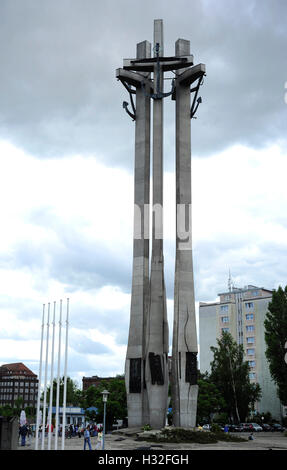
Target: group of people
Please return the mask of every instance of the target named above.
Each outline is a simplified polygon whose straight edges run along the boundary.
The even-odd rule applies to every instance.
[[[82,426],[70,424],[66,431],[66,435],[69,439],[78,435],[79,438],[84,437],[84,451],[88,445],[89,450],[92,450],[91,441],[91,437],[97,437],[96,445],[96,449],[102,449],[102,437],[103,429],[102,425],[90,424],[92,425]],[[21,446],[25,446],[27,437],[30,438],[33,434],[31,426],[29,424],[19,425],[19,440],[21,437]],[[44,432],[48,433],[50,427],[47,425]],[[42,425],[39,428],[39,437],[42,433]],[[59,429],[59,436],[62,432],[62,425]],[[50,429],[53,433],[53,424]]]
[[[98,433],[101,433],[103,429],[101,425],[91,424],[89,424],[86,428],[84,425],[70,424],[68,428],[66,428],[66,437],[70,438],[78,436],[80,438],[84,436],[84,433],[88,426],[89,427],[90,437],[93,437],[98,435]]]

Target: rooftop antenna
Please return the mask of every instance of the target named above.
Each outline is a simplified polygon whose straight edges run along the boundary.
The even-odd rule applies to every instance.
[[[231,274],[230,269],[229,270],[228,285],[228,289],[230,293],[234,287],[234,283],[233,285]]]

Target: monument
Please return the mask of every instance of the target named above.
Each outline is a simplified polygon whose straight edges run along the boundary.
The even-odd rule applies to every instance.
[[[154,428],[162,428],[166,423],[168,400],[169,372],[168,362],[169,340],[164,273],[163,238],[163,102],[168,95],[175,101],[176,116],[176,253],[174,299],[174,315],[171,378],[173,421],[176,426],[195,427],[197,400],[197,342],[195,312],[191,232],[191,146],[190,123],[201,101],[197,96],[205,74],[205,64],[193,65],[193,57],[190,53],[190,41],[177,39],[175,46],[175,56],[164,57],[163,20],[154,20],[154,37],[153,58],[151,54],[151,44],[147,41],[137,43],[136,59],[124,59],[122,68],[117,69],[116,75],[129,93],[131,109],[125,100],[122,105],[135,124],[134,203],[134,228],[133,261],[130,325],[125,368],[129,428],[149,424]],[[152,239],[151,262],[149,233],[150,219],[150,185],[151,113],[152,120]],[[169,92],[164,91],[165,72],[174,73]]]

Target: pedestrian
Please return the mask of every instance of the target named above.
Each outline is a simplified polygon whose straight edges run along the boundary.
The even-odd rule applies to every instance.
[[[28,426],[24,425],[22,427],[21,425],[19,432],[21,436],[21,446],[25,446],[25,441],[28,430],[27,431],[27,427]]]
[[[103,441],[103,435],[101,431],[98,431],[97,438],[96,450],[100,450],[102,449]]]
[[[85,430],[84,433],[84,450],[86,450],[86,446],[88,443],[89,449],[90,450],[92,450],[90,438],[90,429],[89,425],[88,425]]]

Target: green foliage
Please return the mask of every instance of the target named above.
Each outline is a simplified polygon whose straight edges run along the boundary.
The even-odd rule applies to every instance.
[[[226,405],[223,411],[227,412],[230,419],[232,419],[236,422],[244,422],[250,410],[254,409],[254,405],[261,395],[261,390],[259,384],[250,383],[249,374],[250,369],[248,363],[244,359],[244,353],[243,346],[236,343],[231,334],[227,332],[223,332],[222,337],[217,340],[218,347],[211,347],[214,357],[211,366],[211,373],[210,378],[221,394],[225,401]]]
[[[215,433],[219,433],[222,432],[220,425],[216,423],[213,423],[211,427],[211,432]]]
[[[23,409],[23,399],[19,399],[15,401],[15,406],[13,407],[10,405],[5,405],[1,407],[0,408],[0,416],[11,417],[20,417],[20,414]],[[36,409],[33,407],[26,407],[25,410],[26,417],[27,419],[30,423],[35,421],[36,417]]]
[[[18,410],[14,408],[13,408],[9,405],[5,405],[1,407],[0,408],[0,416],[10,417],[19,415],[18,414],[17,412]]]
[[[142,429],[144,431],[148,431],[152,430],[152,427],[148,424],[147,424],[143,426]]]
[[[146,441],[158,442],[179,443],[193,443],[208,444],[217,443],[218,440],[223,441],[242,442],[246,440],[246,439],[241,438],[221,432],[197,431],[192,430],[183,428],[165,428],[159,433],[151,434],[147,436],[139,436],[137,440]]]
[[[229,417],[227,413],[226,412],[222,412],[217,414],[216,414],[213,419],[213,423],[225,423],[229,422]]]
[[[102,395],[103,390],[108,390],[109,392],[108,400],[106,406],[106,417],[107,423],[110,427],[115,419],[124,419],[127,415],[127,406],[125,384],[124,378],[120,377],[117,377],[108,381],[103,381],[98,387],[90,386],[83,394],[82,401],[82,405],[84,409],[92,406],[97,408],[96,420],[99,422],[103,422],[104,407]]]
[[[265,327],[266,355],[269,365],[270,373],[278,388],[278,395],[281,401],[285,405],[287,405],[287,374],[286,351],[285,347],[287,340],[287,285],[284,290],[280,285],[278,290],[273,292],[272,297],[272,301],[269,303],[268,310],[264,324]]]
[[[193,442],[198,443],[217,443],[217,438],[212,433],[206,432],[194,431],[182,428],[165,428],[159,433],[151,434],[147,436],[139,436],[138,440],[150,441],[155,442],[184,443],[189,443]]]
[[[263,413],[257,413],[257,414],[253,416],[251,421],[260,425],[264,423],[265,424],[271,424],[273,420],[272,416],[270,412],[267,412]]]
[[[206,373],[204,374],[199,374],[198,385],[199,386],[197,408],[197,422],[200,423],[206,422],[210,422],[210,416],[213,414],[218,412],[226,407],[225,401],[222,395],[219,391],[215,384],[211,382],[210,376]]]
[[[82,393],[80,389],[78,387],[77,383],[74,381],[69,377],[67,377],[67,391],[66,402],[68,406],[81,406]],[[60,378],[60,403],[63,403],[64,381],[64,377]],[[56,404],[57,379],[54,379],[53,384],[53,406],[57,405]],[[47,387],[47,403],[49,403],[50,395],[50,387]],[[43,392],[42,394],[42,400],[43,398]]]

